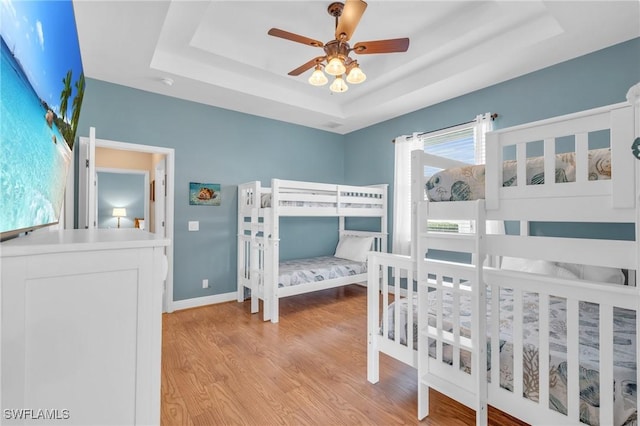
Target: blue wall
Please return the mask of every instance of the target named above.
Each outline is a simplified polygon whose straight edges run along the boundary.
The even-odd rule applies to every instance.
[[[175,149],[175,170],[174,301],[235,291],[236,280],[237,184],[260,179],[264,185],[270,185],[271,178],[344,183],[344,136],[150,93],[96,80],[88,79],[77,136],[88,136],[90,126],[96,127],[96,138],[171,148]],[[329,254],[333,253],[337,240],[337,219],[284,220],[281,229],[281,257],[285,259]],[[221,206],[190,206],[188,202],[189,182],[220,183],[222,190]],[[200,221],[200,232],[188,232],[187,223],[190,219]],[[201,281],[209,278],[210,288],[202,290]]]
[[[432,130],[470,120],[479,113],[491,111],[501,114],[494,126],[500,128],[622,101],[628,88],[640,80],[640,38],[545,69],[360,130],[344,136],[185,101],[89,79],[87,85],[78,132],[78,136],[88,136],[90,126],[96,127],[97,138],[174,148],[176,153],[174,267],[174,300],[235,291],[237,184],[260,179],[266,186],[273,177],[302,180],[356,184],[389,183],[389,200],[393,200],[393,138],[399,135]],[[285,259],[333,253],[337,239],[336,219],[292,219],[284,221],[282,228],[281,256]],[[222,185],[222,205],[218,207],[188,206],[188,182],[218,183]],[[187,232],[188,220],[200,220],[200,232]],[[202,278],[208,278],[212,286],[208,289],[201,289]],[[369,228],[371,224],[356,222],[360,227]]]
[[[471,120],[478,114],[486,112],[496,112],[500,116],[494,123],[494,129],[502,128],[624,101],[629,88],[640,81],[640,38],[630,41],[535,72],[377,124],[345,136],[345,178],[348,184],[361,184],[372,182],[389,184],[389,232],[392,233],[394,146],[391,142],[396,136],[433,130]]]

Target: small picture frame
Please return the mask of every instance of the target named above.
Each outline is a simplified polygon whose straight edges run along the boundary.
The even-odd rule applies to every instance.
[[[190,182],[189,187],[189,204],[192,205],[217,206],[221,206],[221,188],[220,184],[208,183],[202,183]]]

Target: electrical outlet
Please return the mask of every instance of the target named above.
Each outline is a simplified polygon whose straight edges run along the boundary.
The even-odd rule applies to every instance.
[[[202,282],[202,288],[209,288],[209,283],[208,279],[203,279]]]

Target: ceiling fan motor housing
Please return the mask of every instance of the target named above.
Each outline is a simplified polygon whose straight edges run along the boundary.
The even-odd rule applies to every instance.
[[[348,58],[350,47],[348,43],[337,40],[332,40],[324,45],[324,50],[327,56],[328,61],[329,60],[335,57],[341,58],[344,62]]]

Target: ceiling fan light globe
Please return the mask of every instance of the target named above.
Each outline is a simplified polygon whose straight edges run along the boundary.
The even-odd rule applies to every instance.
[[[328,63],[325,68],[325,72],[328,74],[335,76],[342,75],[346,70],[346,68],[344,64],[341,59],[337,57],[333,57]]]
[[[322,86],[328,83],[328,79],[319,67],[317,67],[308,80],[311,85],[318,86]]]
[[[331,83],[330,89],[332,92],[341,93],[345,92],[348,90],[348,86],[344,81],[341,76],[337,76],[332,84]]]
[[[360,66],[355,66],[355,67],[351,69],[346,78],[347,82],[354,84],[358,84],[363,82],[366,80],[366,76],[364,72],[358,67]]]

